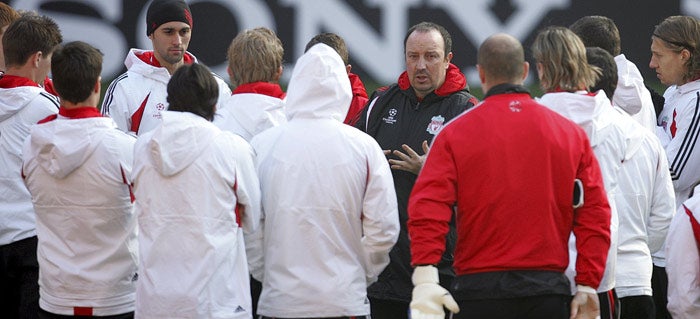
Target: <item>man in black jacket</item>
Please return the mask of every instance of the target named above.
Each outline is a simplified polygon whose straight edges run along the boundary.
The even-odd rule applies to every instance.
[[[376,139],[389,159],[397,195],[401,228],[398,241],[390,254],[391,262],[379,277],[379,281],[368,288],[372,319],[384,319],[407,318],[408,308],[413,287],[411,280],[410,247],[406,228],[408,199],[427,152],[428,145],[443,126],[453,118],[475,105],[478,101],[469,93],[465,77],[457,67],[450,63],[453,55],[451,51],[452,42],[450,34],[440,25],[429,22],[421,22],[408,30],[404,43],[405,47],[406,71],[399,76],[397,83],[377,90],[372,96],[368,105],[360,116],[356,126]],[[454,275],[451,265],[455,238],[454,223],[452,223],[447,239],[447,249],[439,265],[440,281],[447,289]],[[424,154],[420,156],[415,150],[422,149]]]

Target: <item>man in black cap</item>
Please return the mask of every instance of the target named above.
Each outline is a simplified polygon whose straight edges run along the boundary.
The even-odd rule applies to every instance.
[[[168,81],[177,68],[185,64],[197,63],[197,59],[187,50],[190,41],[193,24],[192,14],[188,5],[182,0],[154,0],[148,8],[146,20],[147,34],[153,45],[153,50],[131,49],[125,60],[127,71],[113,81],[106,92],[102,106],[102,113],[113,118],[121,130],[138,135],[153,129],[160,123],[161,111],[167,110],[166,89]],[[219,86],[219,100],[230,95],[230,87],[217,75],[216,79]]]

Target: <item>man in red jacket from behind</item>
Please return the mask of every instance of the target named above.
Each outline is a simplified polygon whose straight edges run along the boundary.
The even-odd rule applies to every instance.
[[[610,241],[610,209],[604,190],[600,169],[585,132],[573,123],[535,102],[522,85],[529,68],[519,41],[510,35],[498,34],[487,39],[479,49],[477,66],[485,95],[484,102],[452,120],[436,137],[410,197],[408,229],[411,240],[414,291],[410,306],[412,318],[444,318],[444,307],[458,314],[453,318],[595,318],[599,313],[596,289],[602,277]],[[457,276],[451,285],[454,298],[439,284],[436,267],[445,248],[445,236],[453,209],[456,204],[457,238],[453,265]],[[576,263],[578,292],[571,300],[569,281],[563,273],[568,264],[568,239],[572,230],[577,239],[578,258]],[[574,191],[576,180],[580,180],[585,202],[581,205]]]

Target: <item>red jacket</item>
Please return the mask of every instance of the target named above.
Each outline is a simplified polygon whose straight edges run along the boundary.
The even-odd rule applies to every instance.
[[[365,88],[363,83],[359,77],[353,73],[348,73],[351,85],[353,96],[350,107],[343,123],[353,126],[357,121],[361,112],[366,104],[368,100],[368,96]]]
[[[584,131],[572,122],[538,104],[527,93],[495,94],[486,98],[484,102],[453,120],[436,137],[410,197],[408,229],[411,240],[412,261],[413,265],[437,263],[442,255],[453,205],[457,204],[457,241],[455,251],[454,269],[458,275],[496,271],[523,270],[543,270],[563,272],[568,264],[568,240],[572,229],[576,236],[579,255],[576,267],[577,272],[576,283],[598,288],[604,270],[610,241],[610,211],[599,167]],[[576,178],[584,182],[585,205],[573,211],[573,183]]]

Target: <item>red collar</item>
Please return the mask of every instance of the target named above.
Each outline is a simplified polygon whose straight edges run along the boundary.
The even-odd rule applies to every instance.
[[[153,51],[145,51],[138,54],[137,53],[137,57],[144,62],[152,66],[157,67],[162,67],[162,66],[156,58]],[[190,54],[186,52],[183,57],[183,60],[185,64],[191,64],[194,62],[194,58]]]
[[[250,83],[242,84],[236,87],[232,94],[252,93],[264,95],[280,99],[284,99],[286,95],[282,90],[279,84],[266,82],[254,82]]]
[[[40,85],[33,81],[27,78],[18,76],[3,74],[0,80],[0,88],[13,88],[25,86],[40,87]]]
[[[445,80],[441,86],[434,91],[435,94],[439,96],[447,96],[451,94],[455,93],[463,89],[467,86],[467,82],[466,78],[462,72],[460,71],[458,67],[451,63],[450,63],[446,72]],[[407,72],[405,71],[399,76],[398,83],[399,87],[403,90],[407,90],[411,87]]]
[[[81,119],[88,118],[103,117],[99,110],[93,106],[82,106],[75,108],[71,109],[67,109],[60,106],[58,114],[54,114],[47,117],[38,122],[38,124],[46,123],[54,120],[60,115],[69,119]]]
[[[102,115],[96,107],[92,106],[80,106],[80,107],[69,109],[63,107],[59,108],[59,114],[70,119],[78,119],[98,117],[102,117]]]

